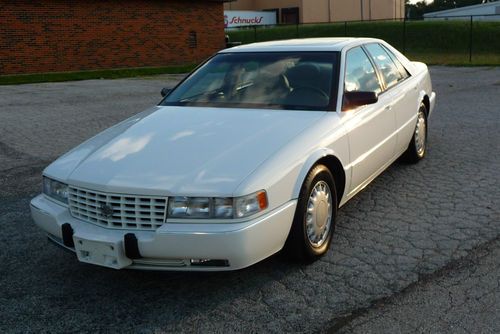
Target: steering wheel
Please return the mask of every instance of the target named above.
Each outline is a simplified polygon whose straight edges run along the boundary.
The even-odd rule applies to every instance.
[[[300,86],[295,88],[294,87],[294,91],[298,91],[311,92],[315,93],[321,96],[322,98],[329,99],[329,96],[322,90],[318,88],[309,86]]]
[[[287,100],[287,104],[298,105],[302,105],[325,106],[329,100],[329,96],[322,90],[318,88],[307,86],[299,86],[295,87],[288,97]]]

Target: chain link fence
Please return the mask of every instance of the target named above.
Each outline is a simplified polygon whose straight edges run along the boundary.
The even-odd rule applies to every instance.
[[[412,20],[407,19],[399,20],[348,21],[331,23],[316,23],[285,25],[239,27],[225,29],[231,45],[274,40],[316,37],[371,37],[383,39],[414,60],[420,60],[432,64],[465,64],[488,65],[500,65],[500,15],[483,15],[479,16],[455,16],[444,19],[439,18]]]

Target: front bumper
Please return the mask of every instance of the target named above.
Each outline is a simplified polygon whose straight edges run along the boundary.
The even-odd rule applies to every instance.
[[[145,231],[104,228],[72,217],[68,209],[48,199],[43,195],[39,195],[32,200],[30,204],[31,211],[34,222],[47,233],[50,240],[66,248],[77,252],[80,261],[120,268],[160,270],[215,271],[241,269],[260,261],[279,251],[283,247],[289,232],[297,201],[293,200],[262,216],[242,223],[196,224],[178,224],[166,223],[155,231]],[[79,246],[82,242],[97,246],[106,245],[115,246],[119,248],[116,252],[118,265],[114,266],[88,261],[79,252]],[[131,234],[135,236],[141,258],[131,259],[125,256],[124,240],[125,234]],[[65,223],[70,225],[72,230],[72,238],[76,247],[69,247],[63,243],[63,236],[62,227]],[[199,266],[197,260],[216,260],[213,266]]]

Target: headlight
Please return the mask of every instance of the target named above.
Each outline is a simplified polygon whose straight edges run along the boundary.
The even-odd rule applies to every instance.
[[[68,204],[68,188],[67,184],[62,183],[58,181],[45,177],[43,177],[43,193],[49,197],[65,204]]]
[[[208,219],[222,219],[243,218],[259,212],[267,208],[268,205],[266,191],[261,191],[247,196],[232,198],[219,198],[197,197],[170,197],[168,207],[168,218],[186,218],[197,219],[201,218]]]
[[[186,218],[210,218],[210,211],[211,202],[210,198],[194,197],[174,197],[169,199],[169,217]]]
[[[242,218],[256,213],[266,209],[268,205],[267,200],[267,196],[265,191],[261,191],[247,196],[235,198],[234,204],[235,210],[235,218]]]

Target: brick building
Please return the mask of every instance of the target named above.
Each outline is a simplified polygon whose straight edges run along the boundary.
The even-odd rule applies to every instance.
[[[0,0],[0,75],[48,72],[75,71],[97,69],[137,67],[149,67],[196,63],[224,47],[223,0],[17,0]]]

